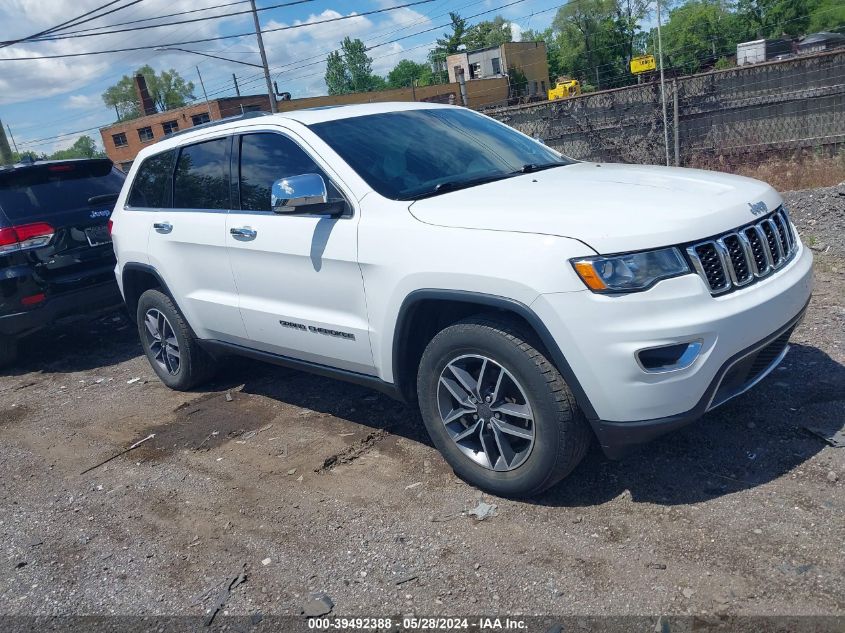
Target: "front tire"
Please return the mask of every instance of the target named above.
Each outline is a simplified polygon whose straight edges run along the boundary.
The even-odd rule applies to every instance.
[[[503,497],[520,497],[536,495],[561,480],[575,468],[587,451],[591,435],[588,425],[561,375],[541,350],[533,335],[515,322],[501,317],[470,317],[444,329],[435,336],[424,351],[420,365],[417,388],[423,420],[434,443],[458,476],[479,488]]]
[[[214,372],[215,366],[213,359],[201,348],[184,319],[168,295],[156,289],[152,289],[144,292],[138,300],[137,321],[139,335],[146,355],[152,367],[163,383],[172,389],[180,391],[188,390],[210,379]]]

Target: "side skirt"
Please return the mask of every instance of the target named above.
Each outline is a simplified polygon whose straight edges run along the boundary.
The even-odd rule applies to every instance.
[[[383,381],[378,377],[306,361],[216,340],[198,340],[199,345],[215,358],[228,355],[237,355],[300,371],[306,372],[355,384],[379,391],[398,401],[406,403],[399,390],[395,384]]]

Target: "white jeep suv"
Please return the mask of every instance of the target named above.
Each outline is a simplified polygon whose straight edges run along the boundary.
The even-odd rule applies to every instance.
[[[304,110],[221,121],[176,134],[143,150],[135,160],[112,217],[117,279],[154,371],[172,389],[190,389],[211,375],[216,359],[234,353],[366,384],[418,404],[431,439],[460,477],[486,490],[510,497],[535,494],[565,477],[582,458],[593,435],[609,456],[694,420],[760,381],[780,362],[811,295],[813,257],[800,241],[778,194],[766,184],[742,177],[685,169],[577,162],[490,118],[463,108],[417,103],[384,103]]]

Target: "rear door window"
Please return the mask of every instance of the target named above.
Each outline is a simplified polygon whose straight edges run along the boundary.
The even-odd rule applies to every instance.
[[[166,208],[170,206],[170,202],[175,154],[175,149],[148,158],[142,163],[137,172],[128,199],[128,204],[133,207],[152,208]]]
[[[42,219],[68,211],[89,208],[88,199],[95,196],[119,193],[125,178],[123,174],[115,169],[109,160],[45,164],[22,168],[0,173],[0,207],[12,223],[24,222],[35,217]]]
[[[229,149],[231,142],[230,138],[222,138],[182,147],[176,167],[174,186],[173,208],[224,210],[229,208]]]

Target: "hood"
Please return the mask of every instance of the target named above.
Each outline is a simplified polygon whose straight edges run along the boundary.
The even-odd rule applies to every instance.
[[[413,202],[408,209],[421,222],[442,226],[555,235],[581,240],[601,254],[639,250],[685,243],[709,237],[751,222],[754,218],[750,205],[763,202],[770,211],[781,205],[781,197],[769,185],[749,178],[700,170],[636,165],[578,163],[468,188]]]

